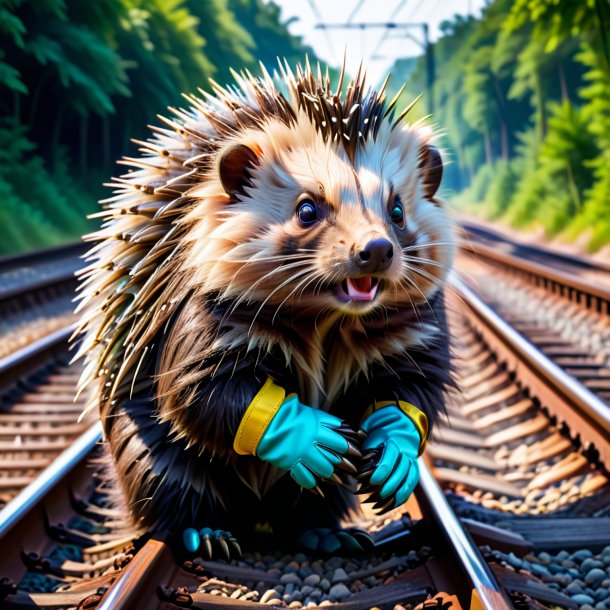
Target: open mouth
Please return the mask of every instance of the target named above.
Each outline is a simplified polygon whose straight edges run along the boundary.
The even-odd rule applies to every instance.
[[[340,299],[347,302],[352,301],[372,302],[375,298],[377,294],[379,286],[379,279],[371,276],[362,276],[360,277],[346,278],[339,286],[338,295]]]

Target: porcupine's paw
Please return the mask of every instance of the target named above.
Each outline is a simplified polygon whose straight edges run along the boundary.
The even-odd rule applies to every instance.
[[[321,528],[313,528],[305,531],[298,539],[298,544],[309,552],[316,552],[325,554],[338,553],[358,553],[367,552],[373,549],[375,545],[371,537],[363,530],[356,528],[339,529]]]
[[[333,473],[330,478],[326,479],[326,482],[344,487],[353,491],[353,479],[350,477],[356,477],[358,473],[357,463],[363,458],[359,448],[367,435],[361,430],[356,431],[343,422],[340,427],[334,430],[339,434],[348,442],[348,448],[345,454],[341,456],[335,456],[333,463],[335,468]],[[321,492],[319,486],[316,491]]]
[[[298,396],[293,394],[284,400],[275,416],[264,431],[258,443],[255,454],[262,460],[271,463],[277,468],[289,471],[291,477],[300,486],[323,494],[319,486],[320,482],[329,482],[341,485],[346,483],[349,473],[354,474],[358,471],[351,460],[360,458],[361,454],[354,440],[359,434],[332,414],[300,403]]]
[[[198,530],[192,528],[188,528],[183,531],[182,536],[183,545],[187,552],[194,556],[200,556],[208,560],[219,557],[228,561],[240,558],[242,554],[240,546],[237,540],[230,532],[222,530],[214,530],[210,528],[205,528]]]
[[[419,479],[419,469],[416,459],[410,456],[401,455],[391,443],[371,450],[364,453],[356,479],[360,485],[355,494],[360,495],[370,495],[363,503],[368,504],[373,504],[372,509],[379,515],[383,514],[400,506],[405,503],[412,493]]]

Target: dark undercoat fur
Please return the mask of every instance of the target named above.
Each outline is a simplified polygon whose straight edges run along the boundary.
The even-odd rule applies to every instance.
[[[131,505],[139,523],[148,528],[178,530],[194,525],[231,530],[235,535],[247,536],[257,522],[270,522],[276,534],[293,537],[309,527],[334,527],[356,507],[355,495],[339,487],[322,484],[325,500],[299,488],[291,478],[254,457],[236,456],[230,447],[246,408],[267,377],[271,377],[288,392],[300,390],[292,373],[281,354],[247,354],[237,351],[211,354],[208,360],[194,364],[198,380],[191,389],[196,395],[196,400],[185,400],[191,407],[177,412],[174,417],[183,418],[191,433],[190,439],[174,438],[168,423],[160,423],[149,405],[155,400],[146,392],[121,404],[107,421],[107,433],[122,481],[129,483],[129,497],[140,499]],[[451,384],[451,369],[443,293],[438,291],[430,304],[391,318],[380,317],[376,324],[369,322],[363,341],[371,341],[375,334],[392,332],[392,324],[430,324],[438,328],[437,337],[424,349],[412,349],[408,358],[387,358],[385,366],[372,365],[368,377],[360,374],[329,411],[357,429],[363,414],[374,400],[402,399],[411,402],[425,411],[431,424],[444,408],[444,392]],[[163,354],[169,341],[175,346],[181,339],[199,341],[211,340],[214,335],[199,325],[199,332],[185,321],[190,303],[183,306],[161,340],[159,355]],[[266,475],[280,478],[263,497],[258,497],[246,483]],[[205,308],[208,322],[213,328],[225,314],[223,307]],[[296,344],[302,340],[298,324],[282,328],[281,332]],[[232,318],[231,325],[241,323],[237,315]],[[249,321],[248,312],[243,310],[244,322]]]

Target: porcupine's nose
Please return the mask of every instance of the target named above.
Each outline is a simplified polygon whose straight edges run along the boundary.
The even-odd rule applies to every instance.
[[[393,256],[393,245],[388,239],[382,238],[377,238],[368,242],[361,251],[356,254],[355,259],[356,264],[364,274],[371,274],[377,272],[384,271],[388,269],[392,262]]]

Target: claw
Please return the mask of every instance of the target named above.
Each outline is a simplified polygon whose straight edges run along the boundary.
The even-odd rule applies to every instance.
[[[360,470],[356,477],[359,481],[363,481],[368,480],[374,471],[376,467],[374,463],[366,463]]]
[[[356,432],[356,437],[357,435],[358,440],[363,441],[367,438],[368,435],[367,434],[364,430],[360,429],[359,428]]]
[[[358,433],[349,426],[344,425],[340,428],[335,430],[340,434],[347,440],[357,444],[360,440]]]
[[[358,448],[353,444],[347,440],[348,444],[348,449],[345,455],[355,457],[361,460],[362,456],[362,455]]]
[[[241,548],[239,544],[235,538],[231,537],[230,539],[229,537],[229,543],[234,552],[234,553],[237,558],[241,558],[243,554]]]
[[[382,498],[379,493],[379,489],[377,489],[369,496],[368,500],[374,502],[378,504],[382,503],[386,501],[386,498]]]
[[[343,484],[343,480],[335,473],[334,472],[328,480],[328,482],[338,485],[342,485]]]
[[[353,463],[348,460],[344,457],[341,457],[341,461],[338,465],[337,468],[338,468],[345,471],[350,474],[354,475],[358,472],[357,469]]]
[[[211,559],[213,555],[213,549],[211,541],[209,535],[205,535],[203,539],[203,545],[208,559]]]
[[[222,536],[217,537],[217,543],[225,557],[226,561],[230,561],[231,557],[229,547],[224,537],[225,536],[220,535]]]
[[[378,449],[372,449],[365,453],[362,457],[363,461],[366,460],[372,460],[376,458],[377,458],[378,453]]]
[[[390,509],[394,507],[395,500],[393,496],[388,499],[389,500],[383,501],[379,501],[372,507],[374,511],[378,514],[382,514],[386,512]]]
[[[323,492],[319,486],[317,486],[313,488],[312,487],[311,491],[318,494],[319,495],[323,498],[325,498],[325,496]]]

